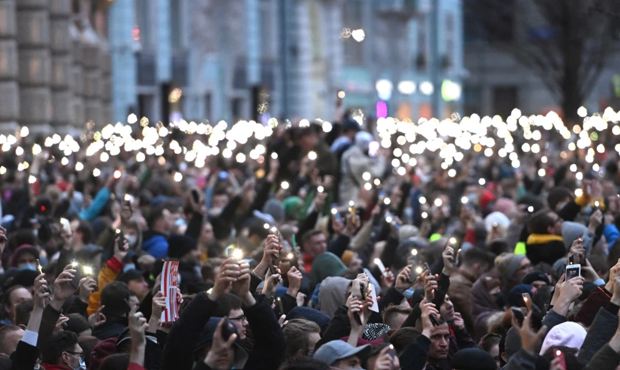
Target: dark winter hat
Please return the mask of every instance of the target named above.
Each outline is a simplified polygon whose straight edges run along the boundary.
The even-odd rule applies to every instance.
[[[184,235],[173,235],[169,238],[168,245],[169,243],[168,257],[173,258],[179,259],[181,258],[193,250],[197,247],[196,241],[192,238]]]
[[[491,355],[485,351],[477,348],[466,348],[458,351],[453,357],[451,363],[453,368],[457,370],[497,370],[497,364]]]

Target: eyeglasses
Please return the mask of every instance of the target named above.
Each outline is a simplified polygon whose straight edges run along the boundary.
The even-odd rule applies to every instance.
[[[247,319],[248,318],[244,315],[240,315],[242,316],[234,317],[229,317],[228,319],[232,321],[246,321]]]

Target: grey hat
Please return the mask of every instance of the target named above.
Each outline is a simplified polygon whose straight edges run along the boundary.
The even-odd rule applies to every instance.
[[[314,353],[313,358],[331,366],[337,361],[358,355],[362,355],[369,351],[370,349],[369,345],[365,345],[357,347],[353,347],[348,343],[342,340],[333,340],[324,344]]]

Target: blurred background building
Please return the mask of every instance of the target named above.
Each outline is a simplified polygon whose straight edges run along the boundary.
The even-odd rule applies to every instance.
[[[0,0],[0,128],[7,129],[27,124],[35,130],[50,131],[50,126],[66,129],[71,126],[83,127],[87,121],[104,122],[112,118],[111,100],[110,57],[106,40],[106,17],[109,1],[79,0]]]
[[[464,82],[463,108],[465,114],[477,113],[483,115],[501,114],[504,118],[516,107],[526,114],[543,114],[551,110],[562,113],[562,94],[567,94],[560,86],[558,95],[554,96],[540,71],[548,77],[564,68],[567,59],[582,64],[581,74],[575,76],[577,87],[590,92],[580,98],[567,115],[574,116],[580,104],[592,111],[602,111],[606,106],[620,107],[620,1],[600,2],[589,0],[578,2],[584,9],[563,9],[570,7],[576,8],[575,2],[529,1],[505,0],[500,3],[493,0],[465,0],[464,5],[465,64],[468,72]],[[529,66],[519,62],[515,55],[523,51],[526,44],[529,48]],[[565,75],[565,80],[557,81],[555,85],[570,84]],[[588,73],[597,72],[589,81],[585,81]],[[550,23],[542,12],[546,12],[553,17]],[[489,7],[494,1],[500,9]]]
[[[109,46],[112,59],[114,121],[125,121],[130,113],[160,121],[166,117],[199,120],[282,117],[335,119],[345,109],[362,109],[366,114],[408,117],[431,116],[435,112],[443,116],[461,110],[461,82],[464,76],[461,0],[296,0],[115,0],[109,8]]]

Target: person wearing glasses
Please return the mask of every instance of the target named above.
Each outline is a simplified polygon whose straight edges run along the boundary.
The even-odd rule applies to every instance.
[[[78,342],[78,338],[75,333],[68,331],[62,331],[53,335],[47,343],[42,349],[41,353],[42,363],[41,365],[44,370],[63,370],[84,369],[86,368],[83,357],[83,351]]]

